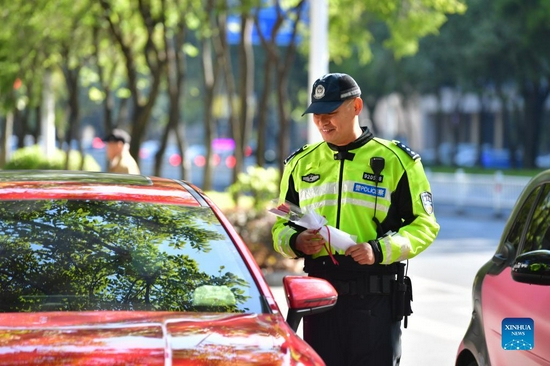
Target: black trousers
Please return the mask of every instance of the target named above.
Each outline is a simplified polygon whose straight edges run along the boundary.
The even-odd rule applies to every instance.
[[[391,308],[391,294],[371,294],[362,296],[356,295],[349,295],[339,296],[337,303],[332,310],[319,314],[304,317],[304,338],[324,360],[327,366],[358,366],[362,365],[377,366],[398,366],[401,358],[401,321],[392,321]]]

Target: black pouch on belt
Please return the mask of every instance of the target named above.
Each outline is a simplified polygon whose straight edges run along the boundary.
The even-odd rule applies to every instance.
[[[412,302],[413,298],[412,293],[412,283],[410,278],[404,275],[404,264],[399,266],[399,269],[396,282],[394,284],[392,291],[392,316],[394,321],[400,321],[404,319],[404,328],[407,328],[408,319],[407,317],[413,313],[412,308]]]
[[[407,287],[406,290],[405,294],[404,311],[404,316],[405,318],[404,323],[404,327],[407,328],[408,318],[413,312],[412,309],[413,294],[412,291],[412,284],[411,280],[408,276],[404,276],[404,281]]]

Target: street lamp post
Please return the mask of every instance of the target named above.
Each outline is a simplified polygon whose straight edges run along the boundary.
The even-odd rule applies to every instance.
[[[310,24],[309,67],[309,81],[308,92],[316,79],[328,72],[329,57],[328,44],[328,0],[310,0]],[[308,113],[308,143],[317,142],[321,140],[321,136],[319,132],[313,125],[312,115]]]

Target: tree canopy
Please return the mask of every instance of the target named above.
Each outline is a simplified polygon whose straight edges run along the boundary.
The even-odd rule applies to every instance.
[[[53,92],[56,96],[56,121],[59,140],[80,140],[84,121],[93,123],[98,134],[114,126],[127,127],[133,135],[131,151],[139,160],[139,146],[146,137],[162,141],[157,161],[161,160],[168,137],[175,136],[183,156],[189,136],[185,136],[185,127],[193,121],[203,122],[206,147],[216,134],[225,134],[237,140],[237,152],[243,152],[250,140],[265,149],[265,140],[274,130],[282,140],[277,147],[280,162],[292,147],[280,136],[292,135],[298,109],[303,109],[309,92],[305,74],[308,45],[308,2],[303,0],[234,2],[223,0],[211,0],[204,4],[200,0],[98,1],[38,0],[32,3],[16,0],[3,3],[1,15],[3,26],[0,32],[0,106],[5,127],[14,115],[14,133],[20,137],[30,133],[38,137],[45,73],[53,74]],[[508,144],[523,153],[524,166],[531,166],[545,140],[540,131],[545,129],[544,108],[548,93],[548,5],[542,1],[494,0],[489,2],[476,0],[373,1],[329,0],[329,52],[332,65],[357,76],[366,87],[365,100],[372,112],[380,99],[393,92],[408,95],[439,92],[443,86],[475,91],[481,96],[498,95],[501,100],[508,130],[513,131],[523,125],[521,139],[508,132]],[[296,32],[290,44],[251,43],[252,24],[259,24],[260,9],[273,8],[277,18],[267,40],[274,40],[279,32]],[[238,35],[240,41],[235,44],[229,42],[229,30]],[[259,127],[261,122],[279,127]],[[520,118],[513,118],[515,111],[521,111]],[[269,111],[263,118],[260,111]]]

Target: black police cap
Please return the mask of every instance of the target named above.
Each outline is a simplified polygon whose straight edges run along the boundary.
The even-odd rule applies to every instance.
[[[361,91],[355,80],[349,75],[342,73],[331,73],[323,76],[315,81],[312,88],[311,95],[311,103],[302,116],[309,113],[320,114],[330,113],[337,109],[344,101],[361,95]]]

